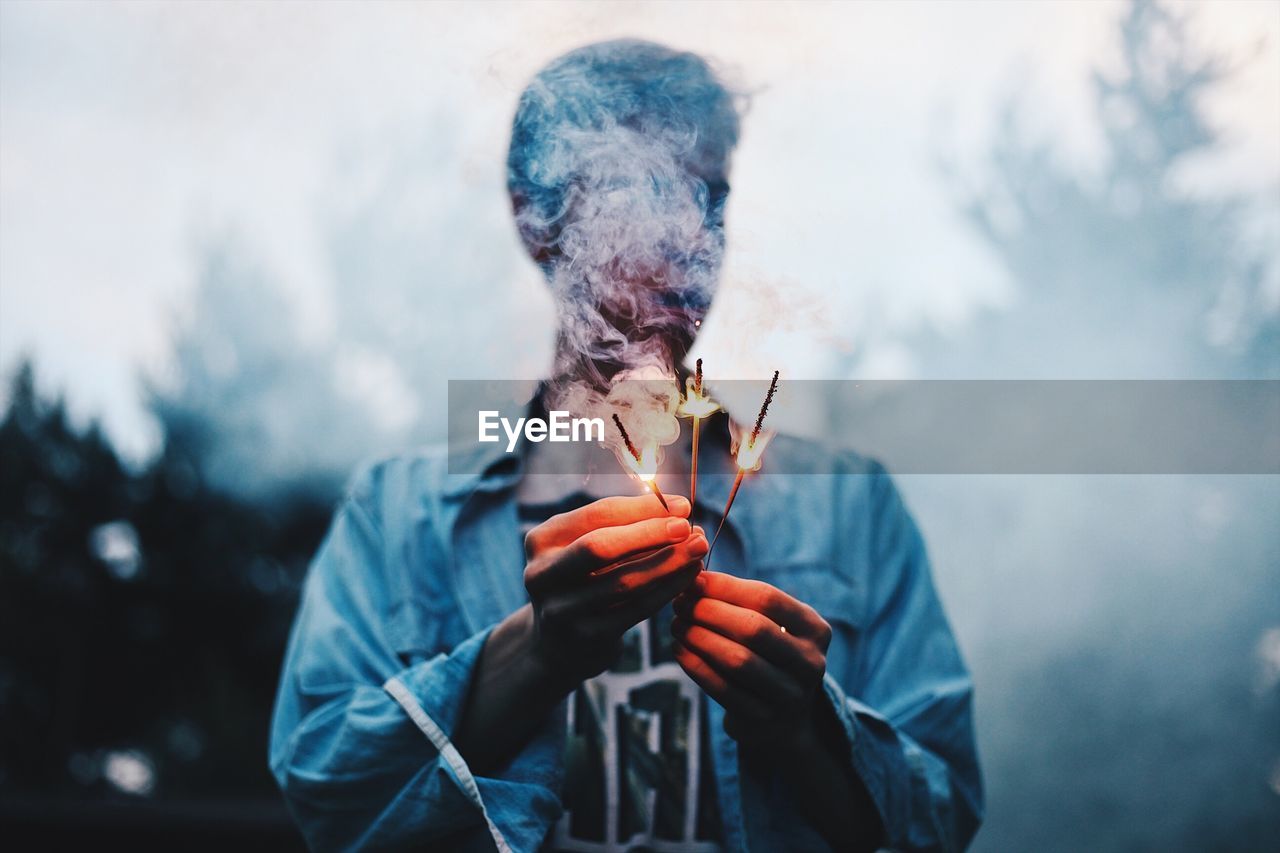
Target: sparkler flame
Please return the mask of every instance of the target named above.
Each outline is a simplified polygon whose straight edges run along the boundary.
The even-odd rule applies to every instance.
[[[686,382],[686,393],[684,399],[680,404],[677,410],[678,414],[685,417],[703,418],[707,417],[720,409],[720,405],[703,392],[696,388],[694,377],[687,377]]]
[[[628,472],[644,483],[652,482],[656,477],[658,465],[656,443],[646,444],[638,458],[629,453],[619,454]]]
[[[647,442],[644,451],[637,450],[619,416],[614,412],[613,418],[625,446],[626,452],[617,454],[626,469],[642,483],[657,497],[664,509],[669,511],[669,507],[656,482],[658,462],[657,442]]]
[[[758,470],[761,465],[763,452],[773,436],[775,432],[762,430],[755,437],[754,443],[749,437],[742,441],[736,450],[736,463],[741,470],[748,471]]]

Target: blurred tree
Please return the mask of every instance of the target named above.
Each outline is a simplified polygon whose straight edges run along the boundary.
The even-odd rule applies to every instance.
[[[1119,25],[1121,66],[1113,72],[1095,71],[1092,86],[1106,154],[1094,172],[1068,165],[1054,142],[1029,138],[1018,102],[1007,104],[985,163],[961,195],[964,212],[1010,273],[1017,292],[1008,311],[986,315],[959,340],[932,343],[932,372],[971,376],[995,375],[1124,378],[1264,377],[1280,375],[1280,309],[1271,280],[1279,274],[1273,245],[1252,233],[1261,207],[1277,205],[1277,187],[1256,194],[1210,194],[1188,188],[1187,167],[1219,148],[1220,135],[1206,118],[1206,102],[1231,73],[1223,59],[1199,55],[1188,35],[1187,20],[1151,0],[1133,0]]]
[[[502,187],[500,162],[475,176],[447,115],[349,146],[324,205],[322,265],[331,290],[310,281],[312,297],[327,300],[333,322],[305,340],[299,332],[295,307],[272,272],[254,257],[244,238],[225,236],[211,241],[201,254],[191,317],[175,329],[171,373],[152,382],[152,409],[162,424],[170,450],[187,458],[209,485],[228,493],[266,502],[298,491],[331,496],[360,461],[446,437],[447,380],[510,375],[517,364],[525,378],[537,378],[544,368],[522,354],[549,350],[554,327],[530,321],[527,298],[511,299],[522,277],[536,275],[515,251],[494,251],[490,234],[509,233],[513,249],[516,239]],[[465,162],[465,180],[440,174]]]
[[[69,425],[62,403],[41,398],[29,363],[14,375],[8,408],[0,424],[0,744],[0,798],[72,795],[78,799],[276,798],[265,764],[267,724],[288,626],[301,577],[328,521],[328,501],[297,499],[264,509],[208,490],[188,456],[169,450],[143,472],[126,471],[94,425],[80,431]]]
[[[1280,738],[1280,694],[1251,695],[1256,638],[1276,624],[1275,597],[1257,593],[1277,586],[1276,492],[1267,478],[1169,477],[1142,478],[1016,478],[911,487],[945,581],[948,564],[967,572],[971,608],[1002,615],[976,631],[970,647],[983,707],[979,717],[992,818],[978,841],[993,850],[1274,849],[1279,817],[1273,783]],[[972,378],[1268,378],[1280,376],[1280,265],[1275,236],[1258,233],[1280,210],[1280,186],[1216,193],[1194,178],[1225,146],[1208,107],[1232,81],[1233,66],[1196,48],[1191,20],[1152,0],[1133,0],[1118,19],[1116,64],[1090,77],[1103,156],[1089,164],[1066,157],[1059,137],[1033,135],[1023,99],[1007,103],[985,155],[975,168],[952,168],[964,215],[1009,274],[1015,290],[1011,304],[980,317],[949,340],[932,337],[920,347],[924,375]],[[927,488],[941,496],[930,517]],[[974,528],[999,532],[975,539]]]
[[[374,428],[360,410],[344,404],[334,388],[334,349],[321,343],[309,345],[301,340],[296,327],[296,313],[278,285],[235,239],[224,238],[208,245],[202,256],[191,316],[175,330],[170,375],[150,382],[151,408],[163,427],[166,457],[174,463],[189,466],[200,481],[222,492],[267,502],[297,492],[332,499],[352,465],[349,448]]]

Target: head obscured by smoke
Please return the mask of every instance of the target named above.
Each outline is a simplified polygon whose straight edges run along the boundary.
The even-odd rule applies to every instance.
[[[728,191],[729,160],[740,133],[737,99],[702,58],[643,41],[619,40],[586,46],[560,57],[537,74],[523,93],[516,111],[508,160],[508,182],[519,231],[529,253],[546,273],[556,301],[560,325],[553,393],[564,403],[575,400],[580,411],[602,402],[623,378],[673,378],[714,295],[724,249],[723,210]]]

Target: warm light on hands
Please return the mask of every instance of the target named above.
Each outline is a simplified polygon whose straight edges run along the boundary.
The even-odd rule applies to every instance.
[[[768,584],[716,572],[704,572],[676,602],[672,631],[675,641],[676,659],[693,680],[726,710],[726,732],[738,742],[765,747],[782,748],[813,735],[814,699],[821,687],[832,628],[813,608]]]
[[[634,625],[657,612],[696,578],[709,547],[703,529],[688,524],[689,502],[682,497],[672,496],[669,516],[652,496],[608,497],[578,509],[555,516],[531,530],[525,539],[527,565],[523,576],[533,609],[535,651],[542,660],[569,680],[580,680],[603,671],[616,657],[622,635]]]

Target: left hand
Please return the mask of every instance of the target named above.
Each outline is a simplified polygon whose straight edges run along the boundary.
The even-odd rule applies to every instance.
[[[672,623],[676,659],[689,676],[725,709],[725,731],[739,743],[771,752],[791,750],[817,739],[815,696],[821,689],[832,632],[829,624],[811,607],[765,582],[741,579],[719,572],[702,572],[688,590],[673,601],[676,617]]]

